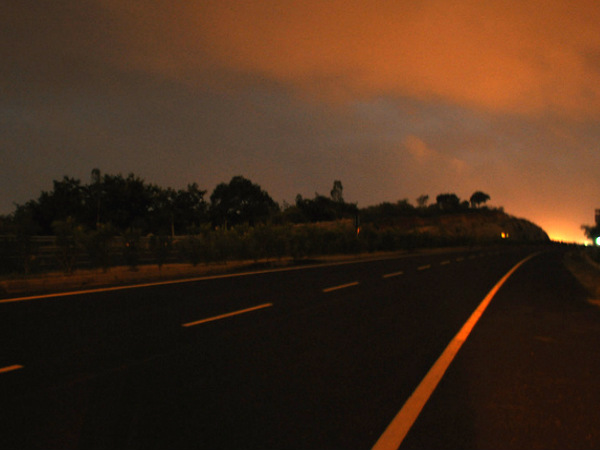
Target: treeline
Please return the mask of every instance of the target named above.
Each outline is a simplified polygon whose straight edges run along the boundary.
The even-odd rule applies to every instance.
[[[17,206],[14,213],[0,218],[0,234],[11,234],[25,232],[34,235],[56,235],[60,223],[68,219],[89,230],[108,227],[120,234],[135,228],[140,234],[175,235],[188,234],[198,227],[209,225],[214,228],[224,227],[229,228],[244,224],[251,226],[268,223],[304,223],[326,221],[355,216],[358,211],[356,205],[346,203],[342,196],[343,187],[340,181],[335,182],[330,197],[316,194],[314,199],[304,199],[298,194],[295,205],[286,205],[282,208],[260,186],[241,176],[233,177],[230,182],[218,184],[207,200],[207,191],[200,189],[196,183],[188,185],[186,189],[175,190],[148,183],[131,173],[127,176],[102,174],[97,169],[92,172],[92,182],[84,185],[80,180],[65,176],[62,180],[53,182],[53,191],[42,192],[39,198]]]
[[[227,183],[220,183],[207,199],[207,192],[194,183],[180,190],[149,184],[132,173],[127,176],[104,174],[94,168],[89,184],[66,176],[62,180],[54,181],[52,191],[42,192],[38,199],[17,206],[12,214],[0,217],[0,273],[27,272],[60,268],[68,273],[79,267],[101,267],[107,270],[111,265],[126,264],[134,268],[139,264],[152,262],[160,265],[172,261],[186,261],[192,263],[225,261],[231,259],[281,258],[287,256],[298,259],[321,254],[348,253],[465,243],[414,233],[396,226],[401,218],[451,214],[464,211],[480,211],[490,197],[479,190],[467,201],[462,201],[454,194],[439,194],[431,205],[427,195],[420,196],[415,207],[406,200],[359,209],[355,203],[344,201],[342,181],[335,180],[329,196],[316,193],[313,199],[297,196],[294,204],[279,205],[260,186],[241,176],[235,176]]]

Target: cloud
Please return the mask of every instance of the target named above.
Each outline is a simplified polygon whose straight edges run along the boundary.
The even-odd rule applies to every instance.
[[[435,150],[427,146],[425,142],[419,138],[413,135],[409,135],[404,140],[403,144],[413,158],[417,165],[434,170],[442,169],[443,171],[450,172],[450,175],[461,175],[465,173],[468,167],[465,162],[455,157],[446,155]]]
[[[128,53],[119,57],[117,62],[127,67],[153,71],[191,83],[220,83],[224,73],[229,73],[228,83],[238,76],[269,79],[294,89],[297,94],[328,101],[344,101],[390,95],[413,96],[424,99],[437,99],[490,111],[537,115],[548,113],[586,117],[600,115],[600,34],[596,32],[600,17],[600,4],[593,1],[530,0],[526,2],[505,0],[450,2],[443,0],[419,2],[336,0],[325,2],[314,0],[283,2],[271,0],[257,2],[233,1],[177,3],[159,1],[125,4],[113,0],[102,2],[121,22],[120,34]]]
[[[445,0],[416,2],[344,0],[262,1],[175,2],[163,0],[133,1],[107,0],[49,3],[24,0],[10,5],[5,12],[10,25],[2,31],[1,56],[9,68],[11,84],[36,81],[38,86],[67,89],[93,81],[112,85],[121,74],[147,73],[202,89],[219,87],[224,90],[270,81],[308,98],[333,102],[347,102],[393,95],[448,102],[494,112],[540,116],[548,113],[583,118],[600,116],[600,98],[600,4],[592,0],[565,2],[558,0],[502,0],[449,2]]]

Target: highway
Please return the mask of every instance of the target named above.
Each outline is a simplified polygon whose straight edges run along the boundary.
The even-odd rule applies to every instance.
[[[0,301],[0,381],[2,449],[44,449],[330,449],[413,448],[599,448],[598,413],[600,362],[600,313],[585,302],[585,293],[563,266],[560,248],[504,247],[417,253],[371,260],[334,263],[109,290]],[[486,297],[491,302],[444,370],[402,438],[382,438],[411,396]]]

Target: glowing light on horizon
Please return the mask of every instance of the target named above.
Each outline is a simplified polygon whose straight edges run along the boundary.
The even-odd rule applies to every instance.
[[[557,233],[548,233],[550,239],[555,242],[572,243],[582,245],[588,245],[594,242],[582,236],[574,237],[573,235]]]

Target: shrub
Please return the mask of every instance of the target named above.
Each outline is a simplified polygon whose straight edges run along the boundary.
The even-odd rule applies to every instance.
[[[151,235],[149,239],[149,249],[155,260],[157,264],[160,270],[167,260],[172,250],[173,242],[171,236],[165,235]]]
[[[131,270],[136,270],[140,260],[141,247],[140,242],[141,238],[141,234],[139,230],[134,228],[130,228],[125,232],[123,234],[123,254],[125,261],[125,263],[129,266]]]
[[[91,266],[96,268],[101,267],[105,273],[111,264],[112,243],[115,237],[116,233],[115,229],[109,225],[103,225],[101,224],[94,230],[82,233],[80,238],[82,246],[84,247],[90,261]]]
[[[74,271],[78,250],[78,245],[81,240],[81,236],[83,233],[83,228],[74,221],[73,217],[69,217],[63,221],[55,221],[52,223],[52,227],[56,236],[56,244],[59,250],[58,255],[59,262],[65,273],[70,274]]]

